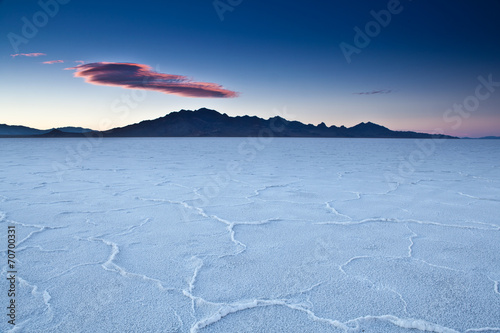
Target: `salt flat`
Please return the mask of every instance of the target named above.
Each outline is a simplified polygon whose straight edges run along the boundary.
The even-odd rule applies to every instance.
[[[15,225],[17,236],[17,316],[15,329],[2,314],[0,331],[21,332],[415,332],[500,332],[500,141],[472,140],[421,141],[388,139],[126,138],[88,141],[84,139],[1,139],[0,144],[0,207],[3,309],[7,304],[7,225]]]

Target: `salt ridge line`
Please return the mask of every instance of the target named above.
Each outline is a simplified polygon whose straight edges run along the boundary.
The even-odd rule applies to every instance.
[[[382,290],[386,290],[391,292],[397,295],[402,303],[403,303],[403,312],[408,316],[409,316],[408,309],[408,304],[406,300],[404,298],[402,294],[395,290],[386,286],[382,286]],[[374,286],[377,286],[375,283]]]
[[[201,297],[194,296],[192,292],[194,290],[197,277],[204,263],[203,260],[197,257],[192,257],[192,259],[195,259],[198,263],[195,268],[192,276],[188,284],[188,290],[184,289],[182,291],[185,296],[191,299],[192,308],[192,312],[191,317],[196,320],[195,314],[196,316],[195,302],[219,307],[215,314],[208,318],[210,318],[219,316],[217,314],[223,309],[228,306],[231,306],[231,304],[216,302],[209,301]],[[296,292],[286,296],[301,295],[313,290],[325,282],[318,282],[310,287]],[[219,320],[222,319],[223,315]],[[198,323],[203,321],[199,321]]]
[[[151,205],[137,206],[129,206],[125,208],[114,208],[106,210],[85,211],[80,211],[76,212],[72,211],[66,211],[59,213],[59,215],[66,214],[72,214],[76,213],[83,214],[103,214],[111,212],[120,212],[133,210],[139,208],[143,208],[160,206],[162,204],[149,204]]]
[[[360,256],[349,259],[345,264],[338,267],[340,271],[350,278],[353,278],[368,282],[371,285],[379,290],[389,291],[398,296],[398,297],[403,304],[403,312],[408,316],[408,303],[404,298],[402,294],[392,288],[390,288],[385,285],[378,283],[374,282],[365,276],[351,275],[344,271],[343,267],[344,267],[351,263],[352,261],[360,259],[378,259],[382,258],[393,259],[400,259],[403,257],[394,257],[372,256]]]
[[[50,230],[61,229],[67,228],[67,226],[47,226],[31,224],[27,224],[19,222],[12,220],[8,220],[7,221],[6,216],[5,213],[2,217],[0,214],[0,222],[6,221],[7,222],[25,227],[35,228],[40,229],[31,232],[24,238],[18,242],[17,241],[16,247],[17,247],[29,239],[35,234],[40,233],[44,231]],[[2,250],[1,252],[7,252],[7,250]]]
[[[92,266],[97,265],[102,263],[100,262],[91,262],[87,263],[83,263],[75,265],[60,273],[48,278],[42,282],[48,282],[52,280],[63,276],[69,273],[78,268],[88,266]]]
[[[341,272],[348,276],[350,275],[345,272],[344,268],[354,261],[358,260],[369,259],[384,259],[399,260],[408,259],[408,257],[396,256],[356,256],[351,258],[346,262],[338,267]],[[466,271],[449,267],[448,266],[444,266],[432,264],[428,262],[423,259],[418,259],[411,257],[412,260],[416,261],[428,266],[440,269],[450,270],[451,271],[463,273],[467,273]]]
[[[150,200],[166,202],[180,205],[188,209],[193,210],[199,215],[203,217],[213,219],[226,224],[226,228],[229,232],[231,241],[236,245],[243,248],[237,253],[224,255],[223,257],[228,256],[234,256],[240,254],[246,250],[246,245],[239,241],[240,240],[235,239],[235,235],[234,226],[238,224],[238,222],[231,222],[227,220],[221,218],[216,215],[209,215],[201,208],[194,206],[190,205],[183,201],[174,201],[166,199],[146,199],[138,197],[138,199],[143,200]]]
[[[183,294],[189,297],[188,295],[193,295],[193,289],[194,291],[197,276],[200,270],[203,266],[204,262],[203,260],[195,256],[190,259],[196,260],[197,264],[196,265],[192,276],[189,282],[188,283],[188,289],[185,293],[184,291],[186,290],[183,290]],[[191,305],[193,317],[196,312],[195,307],[195,298],[190,296],[191,300]]]
[[[58,200],[60,201],[42,202],[34,202],[26,203],[28,205],[26,206],[44,205],[60,204],[69,203],[75,203],[75,201],[71,200]]]
[[[255,189],[253,195],[246,196],[245,198],[252,202],[254,202],[249,199],[251,198],[260,196],[261,192],[265,191],[271,188],[284,188],[297,183],[301,182],[301,180],[297,180],[289,183],[284,184],[280,184],[268,185],[261,188]]]
[[[400,259],[403,257],[394,257],[372,256],[359,256],[350,259],[344,264],[338,267],[341,272],[347,276],[352,278],[356,278],[367,282],[373,286],[377,288],[377,290],[382,290],[391,292],[398,296],[398,297],[403,304],[403,312],[408,316],[408,303],[404,298],[402,294],[392,288],[390,288],[385,285],[378,284],[369,279],[365,276],[351,275],[344,271],[343,267],[344,267],[351,263],[352,261],[360,259],[378,259],[382,258],[393,259]]]
[[[277,299],[284,299],[289,300],[294,297],[303,295],[307,297],[309,296],[305,295],[307,293],[328,282],[326,281],[321,281],[305,289],[299,290],[295,292],[292,292],[287,294],[277,295]]]
[[[493,292],[500,295],[499,286],[499,281],[493,279],[488,276],[487,277],[490,281],[494,283],[493,289],[495,291]]]
[[[24,279],[20,277],[18,277],[20,285],[20,286],[24,286],[28,287],[32,289],[31,294],[36,297],[37,294],[41,294],[44,303],[46,308],[45,313],[46,311],[50,322],[53,320],[54,316],[51,305],[50,304],[51,295],[49,293],[46,289],[42,292],[38,292],[38,287],[39,286],[30,284],[29,282]]]
[[[391,323],[396,326],[401,328],[410,329],[416,329],[420,331],[428,332],[443,333],[459,333],[459,332],[451,328],[446,327],[420,319],[414,319],[410,318],[406,319],[397,317],[392,315],[382,315],[380,316],[367,316],[356,318],[345,323],[347,324],[353,322],[368,321],[375,320],[379,320]]]
[[[185,208],[195,211],[195,213],[205,218],[214,219],[227,225],[226,229],[229,231],[231,241],[236,245],[242,247],[242,249],[236,253],[232,254],[228,254],[221,257],[230,256],[234,256],[240,254],[246,250],[246,245],[236,239],[235,238],[234,226],[239,223],[235,222],[231,222],[227,220],[221,218],[216,215],[209,215],[201,208],[194,206],[190,205],[183,201],[176,201],[165,199],[148,199],[140,197],[136,197],[137,199],[145,201],[149,201],[166,202],[183,206]]]
[[[476,221],[467,221],[467,223],[477,224],[481,225],[490,226],[494,228],[495,230],[498,227],[500,231],[500,225],[491,223],[488,223]]]
[[[127,271],[115,263],[113,262],[120,251],[118,246],[116,243],[100,238],[90,237],[86,239],[91,242],[101,242],[106,245],[111,247],[111,253],[105,262],[101,262],[101,266],[106,270],[116,272],[125,277],[129,277],[138,278],[147,281],[153,282],[160,291],[175,291],[175,288],[167,288],[163,286],[162,281],[147,276],[143,274],[133,273]]]
[[[284,306],[307,313],[314,320],[324,322],[338,328],[346,328],[348,327],[338,321],[317,317],[313,312],[298,305],[289,304],[284,300],[253,300],[243,303],[239,302],[224,305],[213,315],[197,322],[192,326],[190,332],[193,333],[197,333],[201,329],[213,324],[230,314],[254,308],[260,307],[275,306],[275,305]]]
[[[379,218],[370,218],[357,221],[335,222],[331,221],[323,222],[318,222],[312,223],[318,225],[356,225],[374,223],[409,223],[425,225],[431,225],[449,228],[466,229],[474,230],[491,231],[500,231],[500,226],[494,225],[490,225],[495,228],[482,228],[464,225],[448,224],[441,223],[429,221],[423,221],[411,219],[384,218],[381,217]]]
[[[344,268],[352,262],[356,260],[363,259],[374,259],[378,258],[391,259],[399,258],[400,257],[395,257],[379,256],[381,257],[373,256],[355,256],[346,261],[344,264],[338,266],[338,269],[344,274],[348,276],[350,275],[345,272]]]
[[[16,252],[19,252],[30,249],[36,249],[40,252],[44,252],[48,253],[55,252],[68,252],[69,250],[68,248],[58,249],[44,249],[42,246],[38,245],[34,245],[30,246],[16,247]]]
[[[497,199],[487,198],[478,197],[466,194],[461,192],[457,192],[459,195],[463,196],[477,200],[483,200],[487,201],[500,202],[500,200]]]
[[[404,318],[400,318],[392,315],[370,316],[366,316],[353,319],[343,323],[339,321],[316,316],[313,311],[305,308],[298,304],[290,304],[283,300],[277,300],[255,300],[244,302],[237,302],[226,305],[222,307],[213,315],[197,322],[191,328],[189,332],[196,333],[201,329],[211,325],[221,320],[228,315],[254,308],[272,306],[284,306],[288,308],[306,313],[311,320],[328,324],[333,327],[341,329],[345,332],[358,330],[359,324],[359,322],[366,321],[379,320],[387,322],[401,328],[410,329],[414,329],[425,332],[446,333],[460,333],[452,328],[446,327],[420,319]],[[352,328],[347,325],[353,323],[357,323],[358,327]]]
[[[485,327],[483,328],[475,328],[466,330],[465,332],[487,332],[496,331],[500,331],[500,328],[498,327]]]
[[[417,235],[406,223],[405,227],[413,234],[409,236],[410,245],[408,247],[408,258],[414,258],[412,257],[413,251],[414,242],[413,240],[418,237],[418,233]]]
[[[432,264],[423,259],[415,258],[412,256],[414,243],[413,239],[419,236],[413,230],[409,228],[407,224],[405,226],[408,230],[412,232],[408,239],[410,243],[408,247],[408,253],[407,258],[410,258],[416,261],[432,267],[449,270],[457,272],[466,273],[466,271],[453,268],[446,266]],[[348,266],[352,261],[363,259],[386,259],[399,260],[405,258],[401,256],[354,256],[345,262],[345,263],[338,266],[339,270],[346,275],[349,275],[345,272],[344,267]],[[496,292],[498,289],[498,284],[495,284]],[[491,281],[498,282],[493,280]]]
[[[190,315],[196,322],[196,314],[195,303],[201,304],[205,304],[210,305],[216,307],[220,307],[224,303],[219,303],[208,301],[202,298],[203,297],[194,296],[192,293],[195,287],[196,277],[197,279],[198,274],[204,263],[203,260],[197,257],[190,258],[198,262],[194,269],[193,274],[188,282],[188,289],[183,289],[182,294],[187,297],[191,300],[191,311]]]
[[[352,221],[352,218],[350,216],[343,214],[339,213],[334,207],[330,205],[330,202],[334,202],[332,201],[327,201],[326,203],[325,201],[326,208],[331,212],[338,216],[346,217],[349,221]]]
[[[195,296],[192,293],[195,287],[196,280],[199,273],[204,264],[203,260],[197,257],[192,257],[191,259],[197,260],[197,264],[195,268],[192,276],[188,284],[188,290],[184,289],[182,291],[185,296],[191,299],[191,306],[192,310],[191,317],[196,320],[195,314],[196,316],[195,302],[209,305],[213,306],[217,306],[220,308],[210,318],[216,316],[223,308],[228,306],[228,304],[224,303],[215,302],[209,301],[201,297]],[[323,283],[324,282],[319,282],[306,289],[297,292],[289,295],[296,295],[303,294],[307,292],[311,291]],[[203,321],[199,321],[198,323]],[[196,326],[196,324],[192,327]]]
[[[124,231],[120,233],[114,235],[118,236],[121,236],[126,235],[132,232],[136,229],[141,227],[151,222],[151,218],[146,218],[143,222],[137,225],[132,225]]]

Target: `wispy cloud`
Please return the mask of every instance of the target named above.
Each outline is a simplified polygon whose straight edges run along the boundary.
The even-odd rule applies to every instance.
[[[41,56],[45,56],[47,54],[43,53],[20,53],[16,54],[12,54],[10,55],[14,58],[18,56],[35,57]]]
[[[366,95],[383,94],[388,94],[393,92],[393,90],[384,89],[382,90],[376,90],[365,92],[356,92],[352,94],[362,95]]]
[[[51,61],[46,61],[41,63],[46,64],[51,64],[60,63],[64,63],[64,61],[62,60],[53,60]]]
[[[76,63],[83,64],[86,62],[82,60],[77,60],[73,62],[75,62]]]
[[[239,93],[225,89],[220,85],[213,83],[193,81],[184,76],[172,74],[159,73],[152,70],[150,66],[142,64],[128,63],[117,63],[99,62],[80,65],[67,69],[72,69],[76,70],[73,76],[84,78],[86,82],[97,85],[116,86],[128,89],[140,89],[157,91],[170,94],[187,97],[205,97],[220,98],[237,97]]]

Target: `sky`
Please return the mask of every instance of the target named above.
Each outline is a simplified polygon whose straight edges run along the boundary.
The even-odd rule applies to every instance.
[[[0,0],[0,123],[45,129],[66,126],[77,126],[103,130],[157,118],[182,109],[195,110],[204,106],[232,116],[251,115],[267,118],[279,115],[306,123],[350,126],[370,121],[392,129],[475,137],[500,135],[500,1],[389,0],[287,1],[214,0],[108,1],[80,0]]]

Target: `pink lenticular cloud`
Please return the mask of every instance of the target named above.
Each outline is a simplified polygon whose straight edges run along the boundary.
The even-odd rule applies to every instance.
[[[86,82],[97,85],[116,86],[122,87],[128,89],[140,89],[157,91],[170,94],[187,97],[222,98],[237,97],[239,93],[225,89],[220,85],[213,83],[192,81],[185,76],[170,74],[159,73],[152,70],[150,66],[142,64],[128,63],[115,63],[99,62],[80,65],[70,68],[76,70],[74,76],[84,78]]]
[[[41,56],[45,56],[47,54],[43,53],[20,53],[16,54],[12,54],[10,55],[14,58],[18,56],[35,57]]]
[[[64,63],[64,61],[62,60],[53,60],[51,61],[46,61],[42,63],[45,64],[51,64],[60,63]]]

